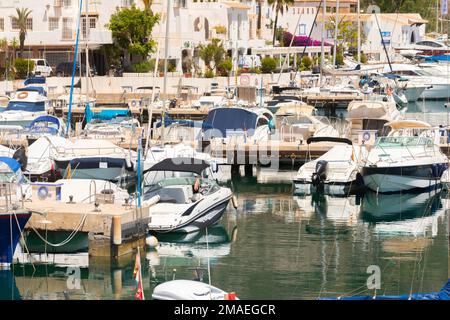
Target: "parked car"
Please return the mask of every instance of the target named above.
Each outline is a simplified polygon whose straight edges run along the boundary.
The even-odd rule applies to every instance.
[[[35,75],[39,75],[47,77],[53,75],[53,71],[46,59],[31,59],[34,63],[34,68],[33,72]]]
[[[73,64],[73,62],[63,62],[58,64],[56,68],[55,73],[58,77],[65,76],[72,76]],[[81,74],[83,77],[86,73],[86,65],[82,64],[81,65]],[[77,63],[76,70],[76,75],[80,75],[80,65],[81,64]],[[95,68],[91,67],[90,70],[90,74],[92,75],[96,75],[96,71]]]

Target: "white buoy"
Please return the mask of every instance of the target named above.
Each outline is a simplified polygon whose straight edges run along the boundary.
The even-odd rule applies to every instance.
[[[158,244],[158,239],[154,236],[150,236],[146,238],[146,242],[147,246],[149,246],[151,248],[155,248]]]

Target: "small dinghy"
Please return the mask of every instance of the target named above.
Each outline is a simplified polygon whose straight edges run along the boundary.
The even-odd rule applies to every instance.
[[[158,300],[239,300],[234,293],[228,293],[220,289],[202,282],[190,280],[173,280],[171,281],[165,282],[155,287],[152,296],[153,299]]]

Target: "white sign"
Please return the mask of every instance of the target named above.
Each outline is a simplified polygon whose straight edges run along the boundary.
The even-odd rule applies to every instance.
[[[448,0],[441,0],[441,15],[447,15],[448,13]]]
[[[99,168],[102,169],[107,169],[108,167],[108,163],[106,162],[99,162]]]

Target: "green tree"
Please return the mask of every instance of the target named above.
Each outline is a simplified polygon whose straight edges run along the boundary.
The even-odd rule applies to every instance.
[[[219,72],[222,76],[229,76],[230,72],[232,71],[233,65],[233,64],[230,58],[227,58],[220,63],[217,68]]]
[[[19,30],[19,40],[20,44],[19,49],[19,57],[21,58],[23,55],[24,48],[27,31],[27,21],[29,17],[32,12],[30,9],[26,8],[16,8],[16,16],[12,18],[16,19],[18,28]]]
[[[358,33],[357,23],[354,23],[350,21],[344,21],[345,16],[340,19],[338,24],[337,47],[347,47],[351,52],[356,53],[357,49],[357,45]],[[335,32],[335,17],[330,17],[328,22],[326,24],[326,29],[331,30],[333,37]],[[364,43],[366,39],[365,33],[361,32],[361,42]]]
[[[201,59],[205,62],[207,69],[212,71],[216,69],[217,67],[223,60],[226,52],[220,39],[212,39],[210,43],[206,45],[199,45],[199,55]]]
[[[275,20],[273,27],[273,39],[272,43],[275,47],[276,34],[278,21],[279,14],[283,15],[286,10],[287,13],[289,6],[290,6],[294,4],[294,0],[268,0],[268,4],[272,6],[276,13]]]
[[[139,55],[145,60],[155,47],[156,46],[155,41],[151,39],[151,33],[153,28],[159,21],[159,15],[155,15],[147,10],[142,10],[133,5],[132,7],[119,10],[111,16],[108,26],[112,33],[112,35],[116,42],[123,51],[127,50],[129,53]]]

